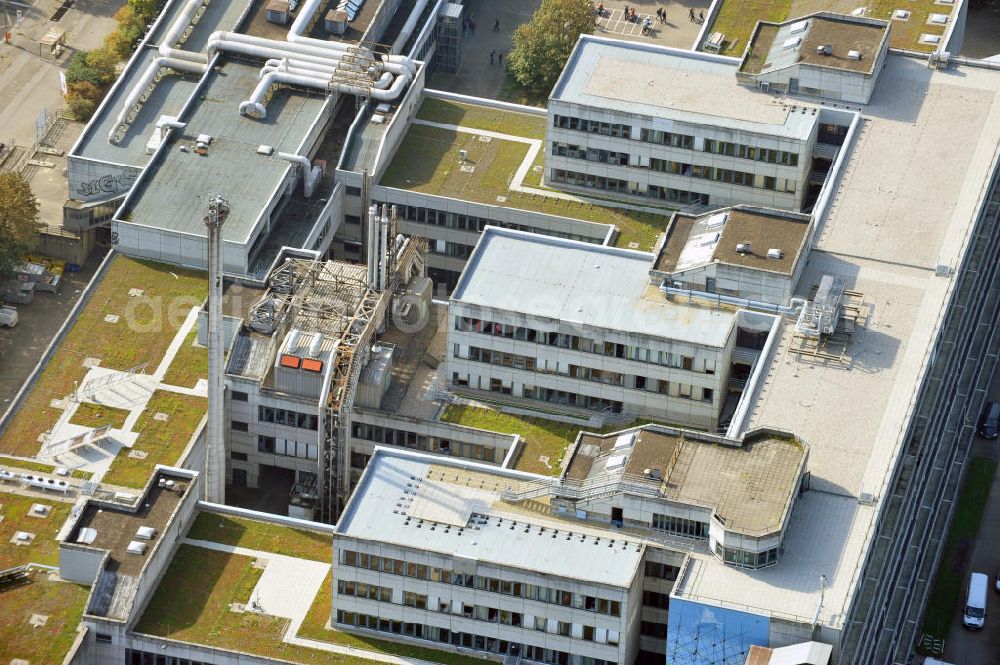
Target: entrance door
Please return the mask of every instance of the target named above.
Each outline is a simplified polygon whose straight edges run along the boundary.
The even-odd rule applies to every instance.
[[[797,94],[799,87],[799,80],[796,78],[789,78],[788,90],[790,94]]]
[[[611,513],[611,520],[612,524],[618,527],[623,526],[623,508],[614,508],[613,506]]]

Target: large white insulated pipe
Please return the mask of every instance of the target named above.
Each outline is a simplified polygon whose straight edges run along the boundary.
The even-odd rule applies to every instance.
[[[303,61],[297,58],[287,58],[282,60],[276,59],[268,59],[258,76],[261,78],[270,71],[287,71],[311,76],[324,75],[332,78],[337,66],[320,64]],[[389,71],[390,67],[386,66],[380,77],[373,85],[376,89],[386,89],[394,79],[394,73]],[[392,68],[405,71],[404,67],[393,64]]]
[[[130,90],[117,117],[114,125],[110,131],[108,137],[109,143],[114,143],[114,137],[118,129],[125,121],[133,106],[137,104],[149,85],[158,74],[161,68],[168,67],[172,69],[202,74],[207,70],[207,64],[172,58],[159,57],[153,60]]]
[[[198,62],[208,62],[206,54],[185,51],[174,47],[181,35],[192,22],[195,15],[200,8],[204,4],[204,0],[188,0],[178,16],[166,32],[158,48],[161,57],[170,57]]]
[[[241,103],[239,107],[240,114],[244,114],[252,107],[261,119],[266,118],[266,109],[262,102],[271,85],[279,83],[285,83],[324,90],[328,89],[329,79],[291,74],[286,72],[275,71],[267,74],[260,81],[249,99]]]
[[[305,33],[312,18],[319,9],[324,0],[306,0],[300,9],[298,15],[290,27],[286,37],[287,42],[294,44],[307,44],[322,48],[345,51],[351,49],[353,45],[342,42],[336,42],[306,37]],[[421,13],[426,6],[428,0],[419,0],[404,27],[408,26],[407,39],[414,28]],[[387,56],[390,61],[405,65],[409,68],[412,74],[416,74],[416,64],[409,58],[398,55]]]
[[[208,44],[209,57],[214,51],[213,45],[220,42],[239,43],[258,46],[264,49],[276,49],[282,52],[286,57],[294,53],[324,58],[338,59],[346,52],[346,48],[336,48],[340,43],[319,41],[326,46],[307,44],[299,44],[273,40],[239,33],[216,31],[210,36]]]
[[[396,39],[395,44],[399,44],[401,49],[405,45],[416,26],[420,16],[428,4],[428,0],[418,0],[416,3],[407,20]]]
[[[264,58],[280,60],[289,58],[289,54],[277,48],[265,47],[249,44],[218,40],[209,42],[209,48],[213,53],[219,50]],[[334,65],[337,60],[322,56],[314,56],[295,54],[296,61],[307,62],[319,65],[328,66]]]
[[[303,182],[304,194],[306,198],[310,198],[314,192],[315,188],[322,176],[322,168],[319,166],[313,166],[307,157],[293,153],[278,152],[278,156],[283,159],[298,164],[302,167],[303,175]]]

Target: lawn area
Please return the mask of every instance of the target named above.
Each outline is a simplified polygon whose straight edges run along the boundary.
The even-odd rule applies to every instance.
[[[924,638],[943,640],[947,638],[952,619],[963,592],[968,573],[967,567],[973,541],[978,533],[983,510],[997,469],[997,461],[978,457],[971,460],[959,495],[951,527],[934,581],[934,586],[927,602],[923,628]]]
[[[88,587],[60,581],[49,581],[47,572],[34,571],[31,582],[0,591],[0,605],[4,608],[0,615],[0,662],[5,664],[21,658],[32,665],[60,664],[73,643],[89,592]],[[45,626],[34,627],[29,622],[34,613],[48,616]]]
[[[500,90],[497,95],[497,99],[501,101],[529,106],[541,107],[543,108],[547,106],[548,96],[546,93],[538,93],[527,89],[521,86],[508,72],[506,74]]]
[[[781,22],[787,19],[793,0],[726,0],[720,8],[712,25],[704,34],[709,35],[715,32],[723,32],[726,37],[726,45],[720,54],[733,57],[741,57],[758,20],[774,22]]]
[[[187,535],[188,538],[203,540],[257,550],[283,554],[288,556],[330,563],[332,556],[332,535],[263,522],[206,512],[200,512]]]
[[[193,388],[199,379],[207,378],[208,370],[208,360],[207,347],[193,345],[197,338],[197,325],[195,325],[179,349],[164,378],[164,383],[176,386]]]
[[[471,406],[454,404],[447,407],[441,417],[443,421],[466,426],[509,434],[518,434],[524,439],[525,445],[515,465],[516,470],[549,475],[558,475],[561,470],[561,462],[566,449],[575,439],[581,428],[575,425],[539,418],[513,415],[494,410]],[[541,456],[549,457],[548,465],[542,462]]]
[[[314,600],[297,634],[298,637],[327,642],[334,644],[400,656],[406,658],[412,658],[450,665],[481,665],[485,660],[464,655],[385,640],[366,636],[361,636],[325,627],[330,618],[332,597],[331,574],[328,574]]]
[[[35,461],[9,457],[0,455],[0,467],[9,467],[16,470],[33,471],[49,474],[54,474],[56,466]],[[93,477],[93,473],[80,470],[73,470],[69,475],[73,478],[88,480]]]
[[[156,464],[176,464],[207,410],[207,398],[185,395],[160,390],[153,393],[145,409],[139,417],[135,429],[139,434],[133,449],[147,453],[144,459],[130,457],[127,450],[120,451],[103,480],[111,484],[138,489],[144,487]],[[159,421],[154,418],[158,412],[167,413],[167,421]]]
[[[281,639],[288,626],[287,619],[252,613],[235,613],[230,610],[230,603],[248,603],[253,587],[263,571],[254,569],[252,558],[185,545],[181,545],[144,613],[135,628],[136,632],[244,652],[285,661],[305,664],[322,663],[333,665],[372,665],[377,662],[283,643]],[[429,650],[400,645],[391,645],[407,655],[433,653]],[[459,665],[472,664],[473,658],[461,662],[444,660],[438,662]]]
[[[96,428],[109,425],[116,429],[122,428],[129,413],[128,410],[90,403],[81,402],[70,421],[71,423],[90,428]]]
[[[0,492],[0,515],[4,516],[0,524],[0,570],[32,562],[47,565],[59,565],[58,543],[54,538],[72,510],[72,504],[63,502]],[[28,545],[15,546],[9,542],[17,530],[36,534],[34,540]],[[44,518],[29,516],[28,511],[35,502],[53,506],[49,516]],[[0,606],[5,604],[0,600]]]
[[[891,24],[890,35],[890,47],[930,53],[936,49],[935,45],[921,44],[918,40],[922,33],[944,35],[946,26],[928,24],[928,18],[931,13],[950,14],[953,8],[947,5],[935,4],[934,0],[912,0],[902,3],[897,0],[869,0],[868,5],[870,12],[867,17],[889,20]],[[913,13],[907,21],[890,20],[893,12],[897,9],[905,9]]]
[[[10,454],[33,457],[39,449],[39,436],[53,426],[62,411],[49,405],[52,400],[61,399],[73,391],[75,382],[81,382],[88,370],[82,364],[86,358],[98,358],[101,366],[123,370],[146,362],[155,368],[190,308],[201,303],[207,294],[207,281],[203,273],[117,255],[90,300],[40,376],[33,390],[0,438],[0,451]],[[112,314],[121,318],[115,323],[106,322],[105,317]],[[130,289],[142,289],[143,295],[135,297],[129,295]]]
[[[439,99],[425,98],[417,114],[418,119],[441,123],[459,125],[484,130],[541,140],[545,140],[546,122],[546,115],[533,115],[489,107],[464,104]]]
[[[415,124],[408,131],[380,183],[385,186],[447,197],[462,198],[488,205],[516,208],[603,224],[613,224],[619,228],[618,246],[627,247],[633,241],[642,249],[651,249],[657,235],[664,230],[669,220],[669,210],[659,214],[617,208],[613,200],[604,205],[568,200],[537,194],[528,194],[510,190],[509,185],[529,149],[529,144],[493,138],[490,142],[479,141],[479,136]],[[457,105],[433,111],[441,122],[468,122],[459,116],[464,111]],[[459,150],[467,150],[468,165],[474,168],[473,172],[463,171],[458,158]],[[526,181],[537,187],[538,177],[532,170]],[[475,108],[477,121],[484,125],[490,123]],[[505,114],[496,111],[503,116],[492,119],[495,126],[503,125]]]

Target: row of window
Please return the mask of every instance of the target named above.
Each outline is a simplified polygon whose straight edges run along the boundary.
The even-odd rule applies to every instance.
[[[472,317],[455,317],[454,326],[456,331],[470,332],[539,344],[599,355],[659,365],[679,369],[714,374],[716,366],[714,359],[705,359],[696,367],[695,357],[611,342],[604,342],[576,335],[539,331],[531,328],[488,321]]]
[[[263,435],[258,435],[258,451],[262,453],[273,454],[306,459],[317,459],[317,443],[313,442],[309,443],[283,439],[276,439],[276,437]]]
[[[664,610],[669,610],[669,596],[666,594],[643,590],[643,605],[649,607]]]
[[[621,606],[619,601],[584,595],[558,589],[476,575],[454,573],[450,570],[374,555],[347,550],[341,550],[339,560],[341,565],[366,569],[423,580],[459,586],[547,603],[593,611],[614,616],[620,616]]]
[[[711,139],[704,139],[702,150],[706,152],[755,161],[792,166],[798,166],[799,155],[795,153]],[[628,139],[632,138],[633,130],[629,125],[596,121],[556,114],[553,118],[553,127]],[[642,142],[693,150],[695,146],[694,136],[647,128],[640,128],[638,139]]]
[[[566,391],[552,389],[523,384],[521,397],[565,406],[569,406],[608,413],[623,413],[623,402]],[[489,385],[482,385],[482,377],[477,377],[477,384],[475,388],[507,395],[513,395],[512,384],[498,378],[489,378]],[[452,373],[452,383],[459,386],[470,386],[469,374],[461,375],[457,372]]]
[[[631,195],[644,195],[650,198],[676,203],[708,205],[710,198],[708,194],[671,188],[649,185],[644,192],[640,191],[638,183],[614,178],[559,169],[551,169],[550,174],[552,182]]]
[[[654,513],[650,525],[652,529],[664,531],[688,537],[703,539],[707,539],[709,534],[709,527],[708,523],[671,516],[658,514]]]
[[[710,139],[705,139],[703,151],[710,153],[736,157],[749,160],[796,167],[798,165],[799,155],[791,152],[757,147],[748,145]]]
[[[527,616],[522,613],[508,610],[463,602],[452,608],[450,600],[430,598],[425,594],[406,591],[402,596],[403,606],[447,614],[451,613],[475,620],[554,633],[587,641],[595,641],[596,627],[583,624],[576,624],[538,616]],[[338,594],[388,603],[392,602],[392,590],[385,587],[340,580],[338,584]],[[606,639],[606,635],[602,632],[601,636]]]
[[[515,230],[542,233],[550,236],[589,242],[602,242],[604,237],[586,236],[556,231],[545,230],[532,226],[491,219],[418,206],[398,206],[399,213],[405,221],[471,232],[480,233],[489,225]]]
[[[154,653],[131,649],[126,649],[125,656],[125,661],[126,665],[210,665],[212,664],[185,658],[165,655],[161,653]]]
[[[770,566],[777,563],[779,555],[779,548],[773,548],[763,552],[752,552],[736,548],[723,547],[721,543],[716,543],[715,548],[715,555],[727,563],[746,568],[760,568]]]
[[[618,665],[615,661],[607,660],[519,643],[416,623],[394,621],[368,615],[338,610],[336,616],[337,624],[406,636],[478,651],[487,653],[520,655],[523,660],[553,665]]]
[[[378,443],[403,447],[470,459],[492,462],[498,462],[496,448],[423,435],[410,431],[356,422],[352,422],[352,437]]]
[[[794,179],[779,178],[728,169],[697,165],[651,157],[648,167],[652,171],[719,182],[741,186],[794,193],[796,189],[796,183]],[[626,153],[552,142],[552,155],[622,166],[630,166],[630,155]]]
[[[631,126],[624,124],[604,122],[556,114],[553,117],[553,126],[559,128],[566,129],[621,138],[631,138]]]
[[[258,407],[258,419],[262,422],[272,423],[316,431],[318,428],[318,417],[314,414],[308,414],[285,409],[265,406],[262,405]]]
[[[645,576],[656,579],[660,579],[668,581],[675,581],[679,572],[679,567],[668,564],[647,560],[644,567]]]
[[[695,395],[703,401],[711,402],[714,398],[714,390],[710,388],[701,388],[687,384],[659,379],[654,379],[639,375],[628,375],[617,372],[569,364],[557,364],[557,370],[539,368],[537,359],[533,357],[470,346],[467,360],[528,371],[557,374],[581,380],[607,385],[657,393],[679,398],[690,399]],[[463,359],[459,352],[460,346],[455,343],[453,354],[455,358]]]

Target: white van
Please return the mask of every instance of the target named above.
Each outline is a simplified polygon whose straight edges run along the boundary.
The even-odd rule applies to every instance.
[[[966,602],[963,614],[963,624],[967,627],[975,629],[982,629],[985,623],[987,595],[989,583],[988,575],[981,573],[972,573],[970,577]]]

